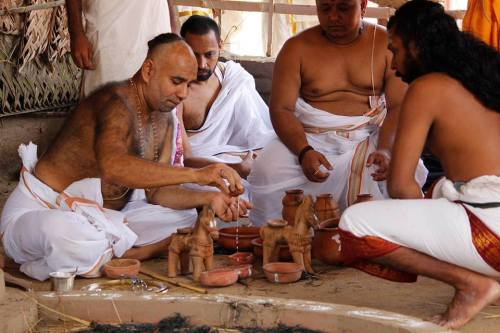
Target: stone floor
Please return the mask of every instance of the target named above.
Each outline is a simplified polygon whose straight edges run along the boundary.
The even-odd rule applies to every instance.
[[[315,268],[319,275],[319,279],[300,281],[296,283],[284,285],[271,284],[265,278],[259,268],[261,264],[256,262],[256,275],[245,285],[238,283],[232,286],[224,288],[209,289],[207,293],[235,294],[239,295],[281,297],[351,305],[375,308],[395,312],[420,318],[427,318],[437,313],[444,311],[453,294],[453,288],[436,281],[422,277],[415,283],[407,284],[400,284],[382,280],[349,268],[329,266],[315,262]],[[488,306],[469,323],[462,328],[461,332],[468,332],[495,333],[500,331],[500,306]],[[49,290],[51,284],[47,281],[43,282],[33,281],[14,268],[7,268],[6,272],[31,282],[36,290]],[[166,259],[155,259],[142,264],[160,274],[166,274]],[[14,188],[15,182],[4,181],[0,181],[0,210],[9,192]],[[100,280],[77,279],[75,285],[76,289]],[[193,292],[177,287],[171,287],[169,293],[191,293]],[[219,254],[216,259],[216,266],[225,266],[225,256]],[[188,277],[182,277],[181,281],[194,284]]]

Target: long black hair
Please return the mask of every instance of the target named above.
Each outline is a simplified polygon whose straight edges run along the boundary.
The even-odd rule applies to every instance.
[[[445,13],[444,9],[440,4],[427,0],[412,0],[401,6],[390,19],[387,28],[401,38],[406,50],[412,42],[417,50],[417,59],[424,73],[439,72],[446,74],[457,80],[479,100],[486,107],[500,112],[500,53],[483,42],[468,33],[462,32],[458,29],[455,19]]]

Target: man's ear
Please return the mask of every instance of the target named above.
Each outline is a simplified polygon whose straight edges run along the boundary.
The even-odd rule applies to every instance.
[[[149,83],[155,68],[154,67],[154,61],[151,59],[147,58],[143,63],[142,67],[141,68],[141,76],[144,82],[147,84]]]
[[[408,51],[410,54],[414,59],[418,59],[419,52],[417,47],[414,41],[410,41],[408,45]]]
[[[367,9],[368,1],[369,0],[361,0],[361,7],[362,17],[366,16],[365,15],[366,9]]]
[[[223,47],[223,45],[224,43],[222,39],[221,38],[218,42],[218,46],[221,51]]]

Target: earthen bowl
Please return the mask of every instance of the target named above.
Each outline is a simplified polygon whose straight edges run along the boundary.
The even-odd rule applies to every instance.
[[[279,247],[279,260],[282,261],[290,261],[293,259],[291,253],[290,253],[288,245],[280,244]],[[257,238],[257,239],[252,240],[253,248],[253,252],[256,257],[262,257],[263,255],[262,239],[261,238]]]
[[[263,266],[263,269],[266,277],[270,282],[277,283],[290,283],[298,281],[301,277],[303,271],[300,265],[294,263],[276,262],[272,262],[274,263],[269,263]]]
[[[140,261],[135,259],[114,259],[105,264],[103,269],[106,276],[110,278],[115,279],[123,277],[130,277],[139,275],[140,265]]]
[[[252,245],[251,241],[256,238],[259,238],[260,227],[238,227],[238,234],[236,233],[237,227],[230,227],[226,228],[223,228],[219,230],[219,237],[217,241],[220,246],[227,249],[237,249],[236,238],[238,236],[238,250],[252,250]]]
[[[280,228],[285,226],[289,224],[288,223],[286,220],[280,219],[271,219],[267,221],[267,225],[276,228]]]
[[[205,271],[201,273],[199,282],[204,286],[207,287],[223,287],[231,285],[235,283],[238,279],[239,271],[233,268],[219,268],[208,271]]]
[[[253,272],[253,266],[250,264],[244,264],[242,265],[232,266],[228,267],[231,268],[237,271],[239,279],[244,279],[252,276]]]
[[[228,256],[228,261],[230,265],[234,265],[251,264],[254,262],[254,255],[250,252],[237,252]]]

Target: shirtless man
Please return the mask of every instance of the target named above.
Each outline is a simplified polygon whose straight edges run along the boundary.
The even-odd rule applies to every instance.
[[[454,19],[445,13],[442,5],[426,0],[411,1],[399,8],[389,22],[390,49],[394,55],[393,66],[407,83],[411,83],[402,105],[399,126],[394,145],[388,180],[389,193],[392,198],[412,200],[386,200],[355,205],[346,210],[340,221],[342,254],[345,261],[373,274],[382,272],[390,273],[391,278],[424,275],[455,287],[455,294],[445,314],[435,317],[433,321],[448,328],[458,328],[467,322],[484,307],[500,297],[500,285],[495,279],[500,278],[500,144],[500,78],[498,74],[499,54],[472,36],[459,31]],[[446,177],[438,181],[429,195],[433,200],[423,200],[420,188],[413,177],[418,160],[425,144],[442,162]],[[399,271],[372,269],[378,263]],[[388,274],[375,274],[384,277]]]
[[[198,64],[197,81],[190,86],[189,96],[183,101],[178,109],[182,114],[182,118],[189,137],[190,151],[185,154],[191,158],[186,158],[185,162],[187,166],[198,166],[200,157],[214,161],[229,163],[242,177],[246,177],[250,171],[253,159],[252,151],[263,148],[275,134],[270,121],[268,108],[256,90],[254,78],[238,64],[232,61],[220,62],[219,58],[222,45],[219,28],[216,22],[209,17],[193,15],[182,25],[181,34],[194,51]]]
[[[281,210],[281,199],[285,190],[299,188],[311,194],[331,193],[342,209],[353,203],[359,193],[371,193],[375,199],[385,198],[385,187],[377,182],[385,179],[401,100],[406,87],[390,68],[391,55],[387,48],[387,33],[383,27],[364,22],[362,18],[367,5],[367,0],[316,0],[317,11],[320,24],[301,33],[287,41],[278,55],[274,69],[270,111],[273,125],[279,137],[268,145],[254,164],[249,180],[252,190],[252,201],[255,207],[250,216],[254,224],[263,224],[267,219],[279,217]],[[420,170],[419,183],[425,183],[425,170]]]
[[[217,215],[225,220],[234,220],[239,212],[244,213],[248,204],[244,200],[240,210],[236,205],[236,198],[229,196],[242,193],[241,179],[233,169],[219,163],[197,170],[182,167],[182,148],[178,123],[172,110],[187,96],[189,84],[196,79],[196,60],[189,46],[178,35],[166,33],[158,36],[149,42],[149,53],[141,68],[130,80],[106,86],[83,101],[71,115],[50,148],[36,163],[36,145],[20,146],[20,152],[24,167],[19,184],[6,203],[0,225],[6,253],[21,265],[21,270],[32,277],[43,280],[53,271],[74,271],[76,267],[81,275],[94,276],[98,268],[108,259],[110,252],[119,257],[144,259],[165,251],[169,236],[178,227],[187,226],[195,220],[196,212],[191,210],[180,218],[174,211],[210,205]],[[149,215],[150,205],[137,216],[126,210],[125,214],[115,211],[123,208],[131,196],[132,189],[146,189],[147,202],[165,210],[157,212],[156,220]],[[197,192],[170,185],[189,183],[218,186],[223,192]],[[101,205],[115,210],[102,210]],[[131,249],[134,244],[143,247]],[[143,230],[147,237],[136,231]],[[169,221],[169,213],[175,217]],[[125,217],[128,227],[123,223]]]

